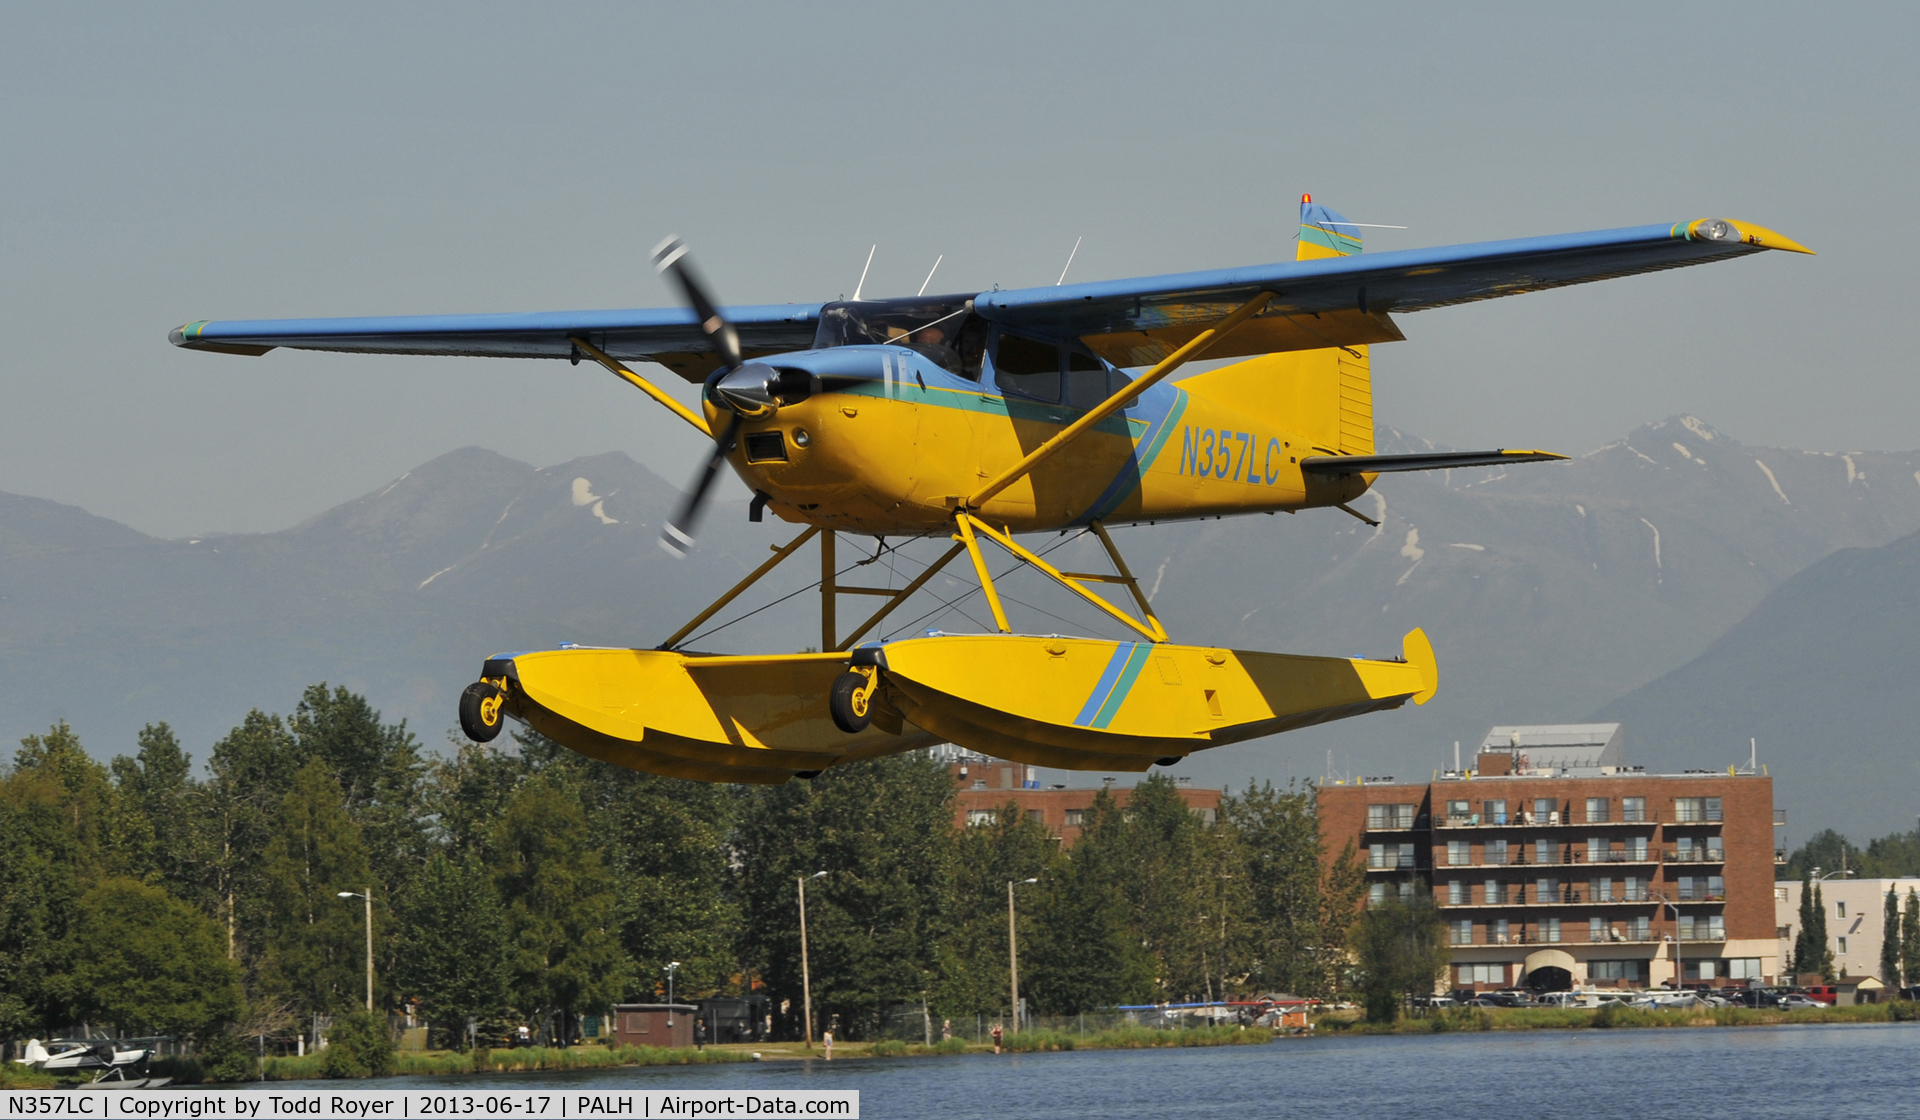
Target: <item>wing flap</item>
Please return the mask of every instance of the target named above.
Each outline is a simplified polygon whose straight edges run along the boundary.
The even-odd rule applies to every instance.
[[[1357,474],[1436,470],[1527,462],[1565,460],[1568,456],[1540,450],[1515,450],[1499,449],[1492,451],[1448,452],[1402,455],[1348,456],[1315,456],[1302,459],[1299,465],[1304,473],[1325,476],[1341,476]]]

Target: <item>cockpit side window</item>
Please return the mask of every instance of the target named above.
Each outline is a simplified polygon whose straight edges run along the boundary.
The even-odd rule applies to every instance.
[[[1061,366],[1059,349],[1054,343],[1035,340],[1003,332],[999,335],[994,356],[995,382],[1002,392],[1049,403],[1059,403],[1061,399]]]
[[[919,299],[879,300],[830,304],[823,308],[813,346],[817,349],[854,345],[897,345],[915,350],[951,373],[978,380],[984,352],[986,325],[973,314],[971,300],[958,297]]]

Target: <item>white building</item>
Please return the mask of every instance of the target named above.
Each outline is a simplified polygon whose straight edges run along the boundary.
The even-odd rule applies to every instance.
[[[1890,879],[1855,879],[1834,877],[1817,884],[1825,911],[1829,946],[1834,955],[1835,977],[1856,980],[1871,978],[1887,989],[1898,987],[1898,978],[1881,976],[1881,957],[1885,899],[1889,889],[1895,889],[1899,911],[1906,912],[1909,891],[1920,891],[1920,878]],[[1788,967],[1800,928],[1801,880],[1776,882],[1775,893],[1776,921],[1782,968]],[[1862,985],[1864,991],[1874,985]]]

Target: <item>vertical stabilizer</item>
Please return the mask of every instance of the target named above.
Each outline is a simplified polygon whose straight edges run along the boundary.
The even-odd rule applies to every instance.
[[[1296,260],[1301,261],[1356,255],[1362,253],[1362,239],[1359,227],[1337,212],[1313,201],[1311,194],[1302,194]]]
[[[1190,377],[1181,383],[1187,390],[1244,406],[1247,401],[1260,401],[1319,453],[1370,455],[1375,449],[1369,354],[1365,344],[1271,354]],[[1362,252],[1361,230],[1338,213],[1303,195],[1296,258],[1301,261],[1354,255]]]

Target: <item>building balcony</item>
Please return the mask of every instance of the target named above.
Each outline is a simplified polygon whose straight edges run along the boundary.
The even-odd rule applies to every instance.
[[[1367,864],[1367,871],[1404,871],[1421,870],[1422,868],[1414,859],[1394,856],[1379,858],[1375,858],[1370,855]]]
[[[1694,864],[1703,863],[1724,863],[1724,851],[1717,849],[1705,849],[1695,848],[1686,850],[1678,849],[1668,849],[1664,855],[1665,862]]]
[[[1486,901],[1440,902],[1439,907],[1447,909],[1538,907],[1579,907],[1625,905],[1646,905],[1656,901],[1648,892],[1637,892],[1630,896],[1624,893],[1601,898],[1590,897],[1591,891],[1566,890],[1543,901],[1535,897],[1530,899],[1517,892],[1502,900]]]
[[[1445,860],[1445,849],[1436,849],[1434,868],[1439,869],[1466,869],[1512,867],[1564,866],[1582,864],[1655,864],[1661,862],[1661,851],[1650,847],[1644,852],[1622,849],[1590,854],[1582,847],[1559,852],[1550,853],[1547,859],[1539,859],[1539,853],[1532,851],[1510,853],[1510,858],[1504,861],[1486,861],[1483,855],[1479,862],[1453,863]]]
[[[1542,828],[1586,828],[1598,825],[1649,825],[1660,823],[1650,816],[1636,815],[1629,817],[1612,814],[1591,818],[1582,813],[1569,813],[1555,812],[1547,816],[1530,813],[1509,814],[1490,818],[1478,813],[1463,817],[1454,816],[1443,818],[1436,825],[1442,829],[1514,828],[1519,827]]]
[[[1723,823],[1724,811],[1716,810],[1703,810],[1695,813],[1677,814],[1672,818],[1662,822],[1668,825],[1700,825],[1719,824]]]
[[[1536,931],[1513,931],[1505,935],[1489,934],[1478,931],[1476,939],[1460,940],[1457,935],[1450,935],[1449,945],[1453,947],[1475,947],[1521,945],[1527,946],[1546,945],[1592,946],[1597,945],[1632,944],[1651,946],[1660,942],[1661,936],[1650,933],[1623,932],[1600,941],[1590,940],[1590,931],[1584,929],[1576,931],[1566,931],[1559,937],[1544,936]]]

